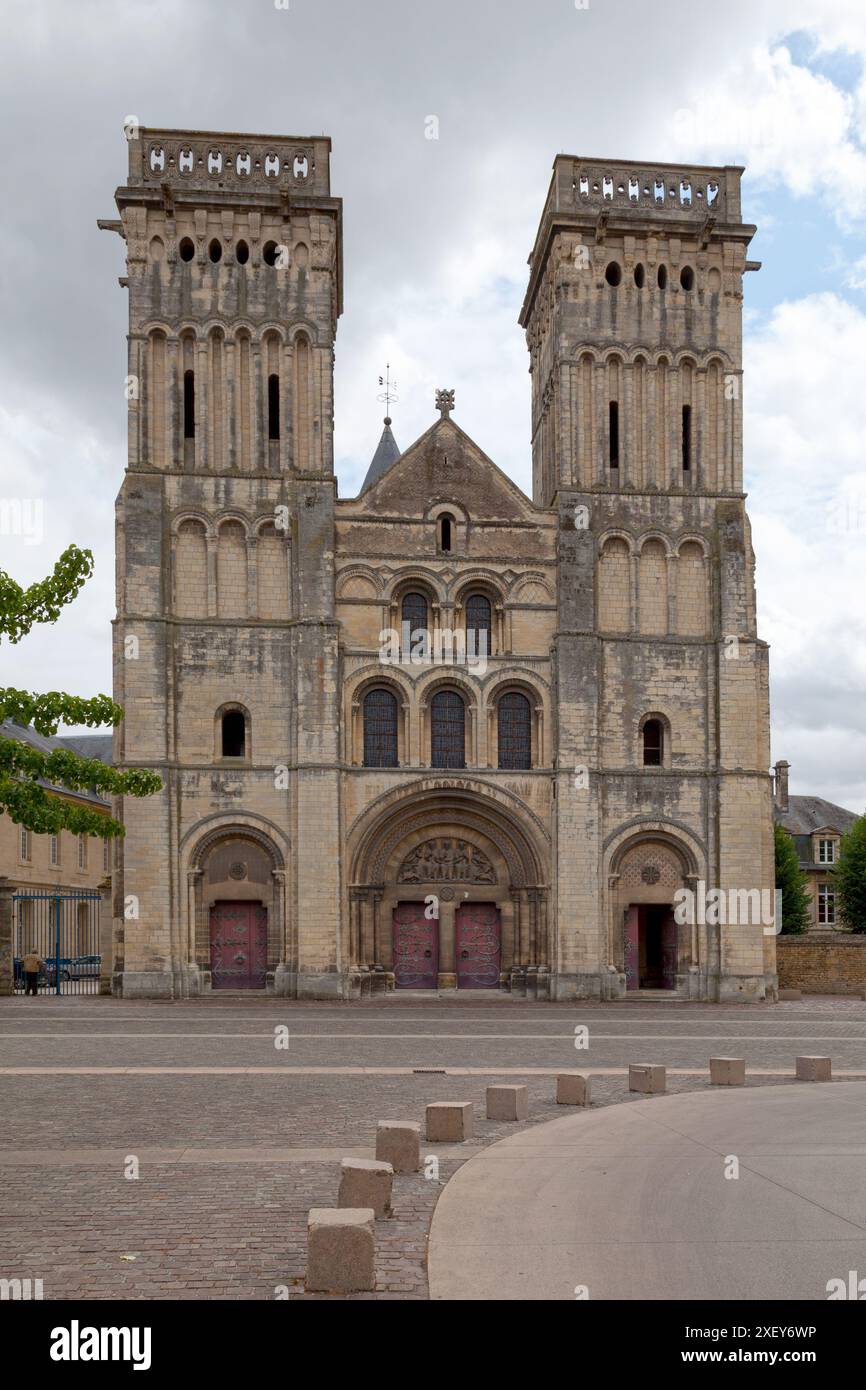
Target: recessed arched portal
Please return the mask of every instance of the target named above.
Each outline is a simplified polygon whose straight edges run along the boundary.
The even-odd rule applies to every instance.
[[[609,933],[610,958],[616,969],[624,974],[626,991],[663,990],[688,994],[690,973],[706,965],[707,951],[694,913],[675,911],[685,900],[678,896],[684,888],[693,894],[701,871],[699,853],[676,830],[648,826],[623,836],[611,854],[608,867]]]
[[[265,990],[279,961],[284,958],[285,868],[282,853],[268,834],[250,825],[222,825],[204,833],[190,856],[188,876],[190,899],[189,911],[194,941],[194,959],[213,989]]]
[[[385,974],[396,988],[526,988],[527,976],[548,976],[551,956],[548,927],[549,840],[537,819],[515,798],[494,795],[468,779],[426,779],[415,787],[384,796],[361,816],[350,833],[350,910],[346,951],[350,969]]]

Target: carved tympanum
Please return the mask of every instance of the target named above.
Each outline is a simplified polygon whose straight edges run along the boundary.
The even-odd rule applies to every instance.
[[[396,880],[404,883],[457,882],[491,884],[496,882],[496,877],[492,864],[484,853],[464,840],[444,838],[427,841],[416,847],[403,862]]]

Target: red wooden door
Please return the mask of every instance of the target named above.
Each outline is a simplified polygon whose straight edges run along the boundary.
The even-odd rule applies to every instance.
[[[210,909],[212,988],[261,989],[265,987],[267,962],[267,911],[260,904],[245,902],[219,902]]]
[[[438,982],[438,919],[425,917],[425,906],[423,902],[400,902],[393,911],[392,933],[395,983],[395,988],[416,989],[436,989]]]
[[[463,903],[455,914],[455,946],[458,988],[491,989],[499,988],[501,944],[500,912],[494,903]]]
[[[639,939],[639,907],[631,904],[627,910],[623,932],[624,956],[624,966],[626,977],[626,990],[637,990],[640,986]]]

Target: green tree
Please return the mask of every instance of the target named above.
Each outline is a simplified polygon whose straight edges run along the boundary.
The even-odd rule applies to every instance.
[[[811,899],[807,886],[807,877],[800,867],[796,847],[792,836],[776,823],[774,829],[775,857],[775,877],[776,889],[782,892],[782,934],[802,934],[808,929],[811,918]]]
[[[866,813],[856,820],[850,830],[841,837],[838,862],[832,872],[832,882],[835,889],[838,915],[842,922],[856,933],[866,933]]]
[[[62,786],[72,791],[94,789],[106,795],[118,794],[146,797],[162,788],[160,775],[147,770],[120,771],[64,748],[45,753],[0,733],[0,810],[34,833],[56,833],[63,829],[106,838],[124,835],[123,823],[51,793],[40,781]],[[0,569],[0,635],[16,645],[36,624],[56,622],[64,606],[72,602],[93,571],[92,552],[70,545],[61,555],[49,577],[24,589]],[[21,725],[32,725],[41,735],[54,735],[60,723],[94,727],[120,724],[124,711],[105,694],[86,699],[54,691],[42,695],[0,686],[0,722],[7,719]]]

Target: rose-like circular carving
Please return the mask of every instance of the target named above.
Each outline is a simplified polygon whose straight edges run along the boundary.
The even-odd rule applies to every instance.
[[[441,900],[449,902],[453,900],[455,896],[455,890],[451,888],[446,887],[439,890],[439,896]]]
[[[230,866],[229,875],[232,879],[239,880],[246,878],[247,874],[247,866],[245,862],[237,861]]]
[[[659,882],[661,876],[661,872],[658,866],[654,864],[649,864],[644,867],[641,872],[641,878],[644,883],[649,885],[653,885]]]

